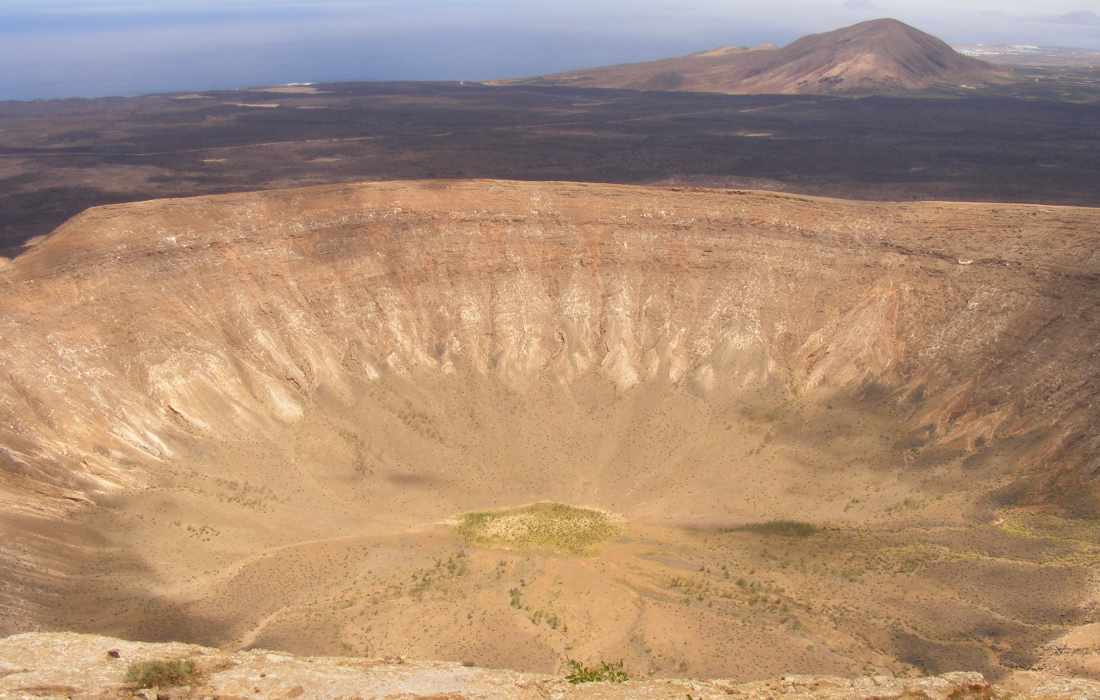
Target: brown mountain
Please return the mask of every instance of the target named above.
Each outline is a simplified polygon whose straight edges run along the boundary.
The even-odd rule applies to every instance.
[[[956,87],[994,82],[1008,78],[1007,70],[958,53],[943,41],[894,19],[879,19],[821,34],[806,36],[785,47],[763,46],[755,48],[726,47],[677,58],[576,71],[529,79],[503,81],[499,84],[542,84],[651,90],[673,90],[719,92],[735,94],[772,93],[868,93],[899,92],[951,86]]]

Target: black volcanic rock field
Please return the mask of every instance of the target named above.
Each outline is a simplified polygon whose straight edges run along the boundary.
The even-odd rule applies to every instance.
[[[331,84],[297,92],[252,90],[112,99],[0,104],[0,255],[17,256],[24,246],[90,206],[127,201],[364,180],[434,178],[493,178],[752,187],[858,199],[1009,201],[1097,206],[1100,202],[1100,112],[1094,105],[1052,102],[1070,88],[1079,99],[1094,99],[1100,91],[1029,76],[1028,81],[953,100],[894,97],[755,96],[444,84]]]
[[[566,659],[621,659],[634,676],[722,677],[749,682],[794,672],[845,676],[970,670],[1000,679],[1025,671],[1095,673],[1098,472],[1097,375],[1100,213],[1086,208],[982,204],[857,202],[760,192],[477,180],[353,184],[98,207],[72,219],[0,269],[0,528],[0,632],[63,630],[311,654],[432,659],[556,673]]]

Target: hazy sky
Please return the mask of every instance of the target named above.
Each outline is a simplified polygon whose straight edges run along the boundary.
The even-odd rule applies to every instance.
[[[730,44],[785,43],[799,36],[881,16],[893,16],[955,43],[987,42],[1100,47],[1100,0],[717,0],[141,0],[0,0],[0,99],[131,94],[160,91],[233,87],[278,82],[370,79],[478,79],[535,74],[580,67],[662,57]]]

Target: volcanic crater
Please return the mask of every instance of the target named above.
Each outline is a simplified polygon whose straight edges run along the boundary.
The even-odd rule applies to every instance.
[[[791,672],[846,675],[976,670],[995,675],[1053,664],[1095,674],[1096,658],[1052,657],[1051,647],[1068,635],[1096,634],[1100,527],[1097,522],[1100,212],[1084,208],[977,204],[855,202],[744,191],[494,181],[373,183],[146,202],[89,209],[0,269],[0,632],[63,630],[322,655],[399,655],[536,671],[560,670],[566,659],[622,660],[631,674],[759,679]]]

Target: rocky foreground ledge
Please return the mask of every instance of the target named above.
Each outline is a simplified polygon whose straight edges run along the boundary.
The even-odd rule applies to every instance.
[[[105,637],[65,633],[20,634],[0,640],[0,698],[223,698],[365,698],[460,700],[466,698],[576,698],[615,699],[794,698],[944,700],[1023,698],[1058,700],[1100,698],[1100,682],[1026,674],[1001,685],[990,684],[978,673],[954,673],[922,678],[871,677],[852,679],[800,676],[743,684],[720,680],[704,681],[653,679],[618,683],[571,684],[561,677],[475,668],[456,663],[407,661],[399,658],[373,659],[324,657],[307,658],[259,650],[231,652],[180,643],[159,644],[128,642]],[[132,664],[175,660],[189,661],[189,685],[166,688],[141,688],[126,679]]]

